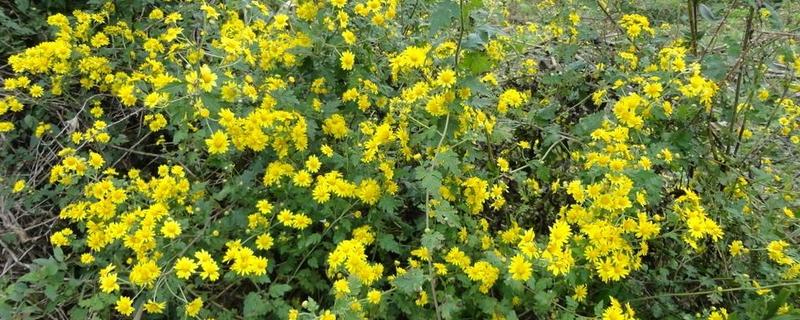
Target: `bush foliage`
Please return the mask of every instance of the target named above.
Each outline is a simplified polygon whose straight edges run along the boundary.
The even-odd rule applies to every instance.
[[[353,319],[577,319],[598,317],[604,319],[788,319],[799,316],[798,160],[800,137],[800,49],[796,25],[798,4],[757,2],[706,5],[690,0],[671,12],[660,3],[555,1],[423,0],[235,1],[89,2],[86,9],[46,17],[46,27],[16,25],[27,30],[46,30],[46,39],[10,55],[0,90],[0,209],[5,230],[0,236],[4,251],[0,319],[56,318]]]

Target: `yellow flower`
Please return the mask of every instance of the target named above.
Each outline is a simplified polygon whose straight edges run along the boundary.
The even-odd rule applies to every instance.
[[[749,249],[745,248],[742,241],[740,240],[735,240],[729,245],[729,249],[731,256],[735,257],[739,255],[748,253]]]
[[[380,198],[381,194],[381,190],[379,184],[375,179],[370,178],[362,181],[359,185],[357,193],[359,199],[366,204],[375,205]]]
[[[586,285],[581,284],[583,285],[576,285],[574,289],[574,293],[572,297],[575,301],[580,302],[584,301],[588,293]]]
[[[133,302],[130,297],[124,296],[120,296],[116,302],[115,310],[116,310],[121,314],[127,316],[131,315],[135,310],[133,307]]]
[[[337,298],[340,298],[350,293],[351,291],[347,279],[340,279],[336,281],[335,281],[333,285],[333,287],[335,294]]]
[[[467,275],[471,280],[481,282],[480,292],[485,293],[490,289],[497,279],[499,274],[499,270],[486,261],[480,261],[464,270]]]
[[[187,316],[194,317],[198,315],[203,306],[203,302],[202,298],[198,297],[192,301],[185,305],[185,313]]]
[[[620,25],[625,29],[627,34],[632,38],[636,38],[644,31],[652,35],[654,34],[654,30],[650,26],[650,24],[647,18],[641,15],[635,14],[625,14],[620,21]]]
[[[498,157],[497,162],[497,164],[501,172],[509,172],[510,168],[509,167],[509,163],[506,159],[502,157]]]
[[[292,309],[288,311],[287,318],[290,320],[297,320],[299,316],[299,311],[296,309]]]
[[[340,59],[341,64],[341,68],[344,70],[352,70],[355,61],[355,57],[353,53],[348,50],[342,53]]]
[[[464,188],[464,194],[467,205],[471,208],[471,213],[476,214],[480,213],[483,209],[484,202],[488,199],[489,195],[487,191],[488,186],[488,182],[478,177],[472,177],[461,183]]]
[[[208,148],[208,152],[211,154],[222,154],[228,151],[228,144],[227,136],[224,132],[220,131],[215,131],[210,138],[205,139],[205,142]]]
[[[769,258],[773,261],[777,263],[782,265],[786,265],[794,263],[793,259],[785,254],[785,249],[789,247],[789,245],[786,241],[780,240],[772,241],[768,244],[767,249]]]
[[[436,80],[436,84],[443,87],[448,88],[452,87],[456,82],[456,74],[454,70],[450,69],[446,69],[441,71],[440,72]]]
[[[19,180],[17,180],[14,184],[12,190],[13,193],[18,193],[25,189],[25,180],[21,179]]]
[[[185,257],[181,257],[176,261],[174,268],[176,272],[176,276],[181,279],[187,279],[196,271],[197,265],[193,260],[193,259]]]
[[[157,277],[161,274],[161,270],[154,260],[140,260],[131,270],[129,277],[130,282],[135,285],[145,286],[148,287],[152,286]]]
[[[428,296],[426,291],[422,291],[421,293],[420,291],[419,297],[415,300],[415,304],[418,306],[423,306],[427,304],[428,302]]]
[[[308,172],[313,173],[317,173],[321,166],[321,163],[318,157],[314,155],[310,155],[312,156],[309,156],[305,163],[305,166]]]
[[[203,65],[200,70],[200,79],[201,83],[200,86],[205,92],[210,92],[215,85],[216,85],[217,75],[212,71],[208,65]]]
[[[380,293],[382,292],[374,289],[370,290],[367,294],[367,300],[371,303],[376,305],[380,303],[382,294]]]
[[[179,236],[182,233],[181,224],[175,221],[170,218],[166,221],[164,223],[160,231],[164,236],[164,237],[169,239],[173,239]]]
[[[334,7],[342,9],[340,8],[344,7],[347,3],[347,0],[330,0],[330,2]]]
[[[508,89],[501,94],[498,99],[498,103],[497,107],[499,112],[502,114],[506,113],[509,107],[517,108],[522,106],[526,102],[527,98],[524,94],[515,89],[511,88],[513,89]]]
[[[257,237],[256,242],[255,240],[256,246],[257,248],[261,250],[269,250],[273,245],[273,239],[268,232]]]
[[[41,86],[37,85],[32,85],[29,90],[30,95],[35,98],[38,98],[42,96],[44,92],[44,90]]]
[[[166,302],[158,302],[154,300],[151,299],[143,305],[144,309],[147,313],[154,314],[161,314],[165,308],[166,306]]]
[[[204,280],[216,281],[219,277],[219,268],[217,264],[213,259],[209,253],[204,250],[199,251],[195,252],[195,257],[200,265],[200,267],[202,270],[199,275]]]
[[[67,246],[69,245],[71,241],[69,238],[73,233],[71,229],[67,228],[63,229],[63,230],[56,232],[51,235],[50,241],[53,246],[59,247],[63,246]]]
[[[94,256],[92,254],[88,253],[85,253],[81,255],[80,258],[81,263],[87,265],[93,263],[95,260]]]
[[[668,148],[665,148],[660,151],[659,156],[668,164],[672,162],[674,158],[673,154],[672,153]]]
[[[521,255],[518,254],[512,258],[509,265],[509,271],[512,279],[522,281],[526,281],[531,278],[533,264],[529,262]]]
[[[663,89],[661,84],[659,83],[648,83],[643,88],[646,95],[651,98],[659,98]]]
[[[454,247],[450,249],[445,258],[445,261],[458,267],[464,269],[470,266],[472,260],[466,254],[457,247]]]
[[[324,133],[328,135],[332,136],[337,139],[342,139],[347,136],[349,131],[346,121],[343,116],[338,114],[334,114],[325,120],[322,127]]]
[[[333,314],[330,310],[326,310],[320,315],[319,320],[336,320],[336,317],[334,313]],[[338,0],[334,0],[332,1],[336,1]]]
[[[727,320],[728,318],[728,313],[726,309],[724,308],[719,309],[721,310],[715,310],[710,313],[707,319],[708,320]]]
[[[107,293],[111,293],[120,289],[120,287],[117,281],[117,273],[113,271],[115,267],[112,263],[100,271],[100,276],[99,281],[100,287],[102,292]]]
[[[342,36],[346,44],[351,45],[355,43],[356,41],[356,37],[354,33],[349,30],[344,30],[346,31],[342,32]]]
[[[152,10],[148,16],[149,19],[154,20],[159,20],[163,18],[164,16],[163,11],[158,8],[156,8]]]

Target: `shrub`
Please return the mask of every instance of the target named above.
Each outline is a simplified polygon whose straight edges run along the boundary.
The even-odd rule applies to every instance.
[[[697,12],[726,36],[699,36],[696,25],[682,38],[683,26],[664,23],[629,4],[587,6],[546,1],[533,5],[484,1],[328,1],[166,2],[123,16],[111,2],[91,10],[49,16],[52,37],[7,59],[14,76],[4,79],[0,104],[5,206],[17,213],[41,209],[58,216],[49,235],[53,256],[33,261],[27,274],[7,280],[0,311],[4,317],[36,317],[55,310],[74,318],[376,318],[604,318],[766,318],[798,314],[791,298],[798,294],[796,170],[800,123],[796,92],[800,66],[792,33],[783,31],[786,14],[766,4],[733,6],[721,10],[746,12],[743,30],[690,0],[690,23],[698,24]],[[519,12],[529,12],[531,21],[520,21]],[[715,40],[727,46],[718,53]],[[53,301],[42,307],[41,295]]]

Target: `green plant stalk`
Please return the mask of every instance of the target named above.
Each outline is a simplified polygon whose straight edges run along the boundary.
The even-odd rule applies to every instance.
[[[747,122],[749,113],[745,113],[742,120],[742,123],[738,131],[736,142],[733,152],[734,158],[740,147],[743,134],[746,127]],[[754,84],[758,84],[763,76],[763,72],[758,69],[755,76]],[[750,92],[747,99],[746,103],[750,104],[752,102],[755,90],[751,88]]]
[[[693,55],[697,56],[697,43],[698,39],[697,34],[697,0],[688,0],[687,4],[688,14],[688,18],[690,26],[691,42],[691,47]]]
[[[734,100],[732,107],[728,130],[728,139],[731,139],[731,143],[726,146],[726,153],[730,152],[733,144],[734,129],[736,120],[741,93],[741,87],[745,71],[746,63],[743,62],[738,71]],[[752,38],[753,30],[753,20],[755,16],[755,11],[753,7],[751,7],[746,21],[746,27],[742,42],[742,57],[748,53],[750,43]]]

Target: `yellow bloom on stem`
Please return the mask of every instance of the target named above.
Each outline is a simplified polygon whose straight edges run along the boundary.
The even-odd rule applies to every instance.
[[[192,301],[186,304],[185,309],[185,314],[188,316],[194,317],[198,315],[203,306],[203,302],[202,298],[198,297]]]
[[[210,138],[205,139],[205,142],[208,148],[208,152],[211,154],[222,154],[227,152],[229,143],[228,144],[227,136],[224,132],[220,131],[215,131]]]
[[[577,285],[574,289],[574,293],[572,297],[575,301],[580,302],[584,301],[588,293],[588,291],[586,285],[581,284],[583,285]]]
[[[111,293],[120,289],[120,287],[117,281],[117,273],[113,271],[115,267],[112,263],[100,271],[100,275],[99,282],[101,291],[105,293]]]
[[[180,257],[176,262],[174,268],[176,272],[176,276],[181,279],[188,279],[195,271],[198,265],[191,258],[185,257]]]
[[[121,314],[127,316],[131,315],[135,310],[133,307],[133,302],[130,297],[124,296],[120,296],[117,301],[115,306],[115,310],[119,312]]]
[[[14,183],[12,190],[13,193],[18,193],[22,191],[25,187],[25,180],[20,179]]]
[[[355,57],[353,53],[348,50],[342,53],[340,58],[341,68],[348,71],[352,69],[355,61]]]
[[[367,300],[371,303],[376,305],[380,303],[382,295],[380,291],[376,290],[372,289],[374,290],[370,290],[367,294]]]
[[[158,302],[152,299],[143,305],[145,311],[150,314],[161,314],[165,308],[166,306],[166,302]]]
[[[526,281],[531,278],[532,270],[532,264],[526,260],[523,256],[518,254],[511,259],[509,266],[509,271],[512,279],[522,281]]]

